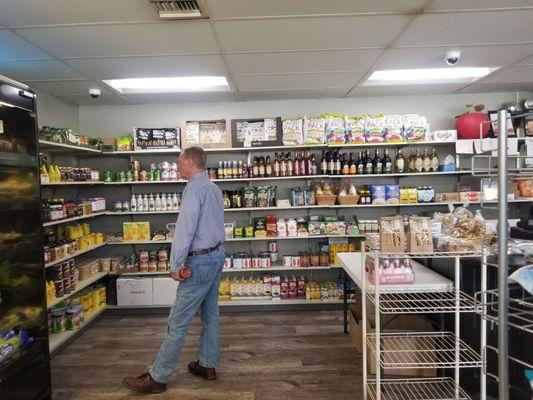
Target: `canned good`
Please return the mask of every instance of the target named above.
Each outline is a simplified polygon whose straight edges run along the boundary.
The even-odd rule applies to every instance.
[[[139,265],[139,271],[144,273],[147,272],[148,272],[149,265],[148,261],[141,261]]]
[[[167,265],[167,261],[165,260],[161,261],[158,261],[157,264],[157,271],[162,272],[166,271]]]
[[[157,270],[157,261],[155,259],[151,259],[148,264],[148,272],[156,272]]]
[[[65,295],[64,294],[63,279],[59,279],[55,281],[54,282],[56,294],[57,297],[61,297]]]
[[[252,258],[252,268],[261,268],[262,262],[261,258],[257,257],[253,257],[255,258]]]
[[[262,257],[261,260],[261,268],[270,268],[271,266],[271,261],[269,257]]]
[[[146,170],[142,170],[140,173],[140,181],[148,181],[149,179],[149,175],[147,171]]]
[[[126,173],[126,181],[130,182],[133,181],[133,172],[130,170],[129,169]]]
[[[122,202],[120,201],[114,201],[113,204],[113,208],[114,212],[122,212]]]
[[[71,274],[69,262],[68,261],[61,264],[62,276],[63,278],[67,278],[70,277]]]
[[[126,175],[125,171],[120,171],[118,174],[118,181],[121,182],[125,182],[126,180]]]
[[[55,281],[56,280],[62,280],[63,278],[63,269],[61,264],[57,264],[52,267],[52,275]]]
[[[301,260],[300,256],[293,256],[291,259],[291,266],[297,268],[297,267],[301,267]]]
[[[149,260],[149,252],[146,250],[143,250],[139,251],[139,258],[140,262],[148,262]]]
[[[122,204],[122,211],[125,212],[130,211],[130,205],[129,201],[123,201]]]
[[[170,163],[166,161],[165,161],[160,164],[160,169],[163,171],[169,171],[170,169]]]
[[[292,256],[288,255],[284,255],[286,256],[283,256],[283,266],[286,267],[291,267],[292,265]]]
[[[139,171],[140,169],[140,161],[136,160],[131,162],[131,169],[134,171]]]
[[[154,173],[154,181],[161,181],[162,179],[162,174],[160,170],[155,170]]]
[[[230,255],[226,255],[226,256],[223,269],[228,269],[232,267],[232,257]]]
[[[243,259],[243,267],[244,269],[251,268],[252,266],[252,259],[248,257],[244,258]]]
[[[70,277],[70,285],[71,291],[74,291],[76,289],[77,283],[77,276],[74,274],[73,273]]]
[[[277,242],[275,241],[270,241],[269,240],[268,245],[269,252],[276,252],[278,251],[277,246]]]
[[[104,181],[107,182],[112,182],[113,180],[113,172],[111,171],[105,171],[104,176]]]
[[[168,251],[165,249],[160,249],[158,252],[158,260],[161,261],[165,261],[165,263],[168,259]]]
[[[279,262],[279,254],[276,250],[276,252],[270,252],[269,254],[271,262],[271,263],[275,263]]]
[[[241,258],[237,256],[236,255],[233,259],[233,268],[236,269],[242,269],[243,267],[243,258]]]
[[[52,329],[54,333],[59,333],[64,331],[65,329],[65,314],[63,310],[59,311],[52,311]]]

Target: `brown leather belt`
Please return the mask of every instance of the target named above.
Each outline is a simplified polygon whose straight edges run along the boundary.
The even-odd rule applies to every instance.
[[[195,250],[188,253],[188,257],[200,255],[207,254],[214,251],[218,249],[222,243],[218,243],[217,245],[210,248],[198,250]]]

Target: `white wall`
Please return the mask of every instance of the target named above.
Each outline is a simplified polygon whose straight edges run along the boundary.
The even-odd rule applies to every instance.
[[[79,109],[78,105],[66,102],[58,98],[37,90],[37,103],[38,123],[40,127],[47,125],[56,127],[79,129]]]
[[[178,126],[183,119],[242,118],[250,118],[268,116],[280,116],[284,117],[321,114],[327,112],[355,115],[363,113],[417,113],[427,116],[432,129],[454,128],[454,116],[466,111],[465,105],[472,102],[485,104],[487,109],[498,108],[502,103],[515,100],[515,92],[497,93],[442,95],[374,97],[337,99],[295,100],[213,103],[164,104],[113,106],[80,106],[79,111],[80,132],[102,136],[116,136],[126,133],[130,133],[133,127],[158,127]]]

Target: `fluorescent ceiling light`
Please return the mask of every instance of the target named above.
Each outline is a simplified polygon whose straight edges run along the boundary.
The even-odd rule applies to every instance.
[[[459,68],[453,67],[447,68],[417,69],[387,70],[375,71],[362,86],[420,84],[460,83],[471,83],[497,70],[499,67],[463,67]]]
[[[143,93],[165,93],[188,92],[209,92],[226,91],[230,90],[226,77],[222,76],[191,76],[187,77],[144,78],[120,79],[104,80],[104,82],[124,94]]]

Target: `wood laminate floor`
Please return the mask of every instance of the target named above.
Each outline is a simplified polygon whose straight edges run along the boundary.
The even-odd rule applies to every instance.
[[[209,383],[188,373],[186,367],[189,361],[195,360],[201,326],[198,317],[193,323],[184,347],[180,364],[165,393],[148,397],[153,399],[222,400],[273,400],[282,399],[299,400],[314,399],[355,400],[362,399],[361,357],[357,355],[349,336],[342,333],[342,313],[338,311],[292,311],[288,312],[244,313],[222,314],[222,345],[220,365],[217,369],[219,379]],[[166,315],[123,316],[105,315],[52,360],[53,400],[99,400],[140,398],[121,386],[122,377],[141,374],[152,363],[163,338],[166,325]]]

